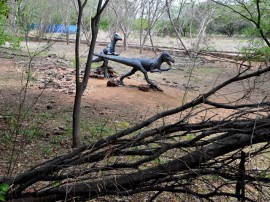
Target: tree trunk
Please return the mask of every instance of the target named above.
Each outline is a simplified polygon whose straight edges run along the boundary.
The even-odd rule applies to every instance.
[[[88,54],[87,61],[84,74],[82,81],[80,81],[80,55],[79,51],[80,47],[80,41],[81,35],[80,35],[82,23],[83,10],[84,10],[86,3],[87,5],[87,0],[85,0],[83,4],[82,5],[80,0],[78,0],[78,4],[79,8],[77,25],[76,42],[75,48],[76,70],[76,92],[74,105],[73,112],[73,134],[72,132],[73,139],[73,143],[72,147],[75,148],[80,146],[81,144],[80,124],[81,106],[81,100],[84,92],[87,86],[89,78],[93,55],[97,37],[98,32],[98,28],[100,20],[100,16],[102,12],[103,12],[109,1],[110,0],[106,0],[102,6],[102,0],[99,0],[98,6],[97,8],[96,15],[92,18],[91,23],[92,37]]]
[[[80,114],[81,100],[83,93],[83,89],[81,88],[80,75],[80,58],[79,54],[80,42],[81,35],[80,37],[81,28],[81,24],[83,11],[83,6],[79,0],[78,1],[78,13],[77,28],[76,39],[75,50],[76,70],[76,91],[74,104],[73,113],[73,133],[72,131],[73,142],[72,147],[75,148],[81,145],[80,123]]]
[[[191,55],[184,43],[180,35],[181,33],[180,34],[176,27],[173,21],[171,16],[170,5],[168,1],[169,0],[166,0],[167,13],[171,24],[172,25],[178,39],[181,45],[184,49],[186,52],[190,57],[191,59]]]
[[[123,32],[124,36],[123,40],[124,50],[128,50],[128,45],[127,41],[129,34],[127,32]]]
[[[79,86],[76,86],[76,92],[74,104],[73,113],[73,141],[72,148],[76,148],[80,146],[81,144],[80,124],[81,114],[81,101],[83,94],[83,92],[81,88],[81,85],[77,85]]]
[[[142,54],[143,49],[145,42],[146,42],[149,31],[149,29],[148,29],[146,34],[145,34],[142,42],[140,48],[140,54]]]
[[[152,35],[153,34],[149,33],[150,42],[151,42],[152,49],[155,54],[156,55],[157,55],[156,50],[154,46],[153,39],[152,40]]]
[[[69,28],[70,24],[70,9],[71,11],[70,6],[70,0],[68,0],[67,3],[67,8],[65,21],[66,35],[66,42],[68,46],[69,44],[70,32]]]
[[[41,42],[41,39],[43,35],[43,21],[41,18],[40,21],[38,31],[38,42]]]

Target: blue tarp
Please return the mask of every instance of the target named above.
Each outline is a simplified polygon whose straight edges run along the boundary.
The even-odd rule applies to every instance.
[[[69,25],[68,29],[67,29],[65,25],[61,24],[50,24],[45,30],[45,32],[56,33],[66,33],[67,31],[68,30],[71,34],[76,33],[76,29],[77,29],[76,25]],[[31,30],[35,30],[39,28],[39,25],[37,24],[32,23],[31,25],[30,23],[30,28]]]
[[[38,27],[38,24],[31,23],[30,26],[30,30],[34,30],[38,29],[39,25]]]
[[[68,31],[65,25],[61,24],[52,24],[48,26],[46,30],[46,32],[61,33],[67,33],[65,32],[69,31],[69,33],[76,33],[76,25],[71,25],[68,27]]]

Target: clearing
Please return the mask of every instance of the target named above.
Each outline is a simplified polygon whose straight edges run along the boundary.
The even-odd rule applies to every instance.
[[[44,52],[31,63],[31,77],[27,89],[23,88],[26,83],[26,76],[25,72],[29,71],[29,59],[19,52],[13,52],[8,49],[0,49],[0,56],[1,60],[0,67],[1,71],[0,80],[0,125],[1,130],[0,143],[0,151],[2,155],[0,173],[6,174],[9,169],[15,173],[20,172],[41,161],[63,154],[71,149],[71,137],[72,115],[75,87],[72,57],[74,44],[68,46],[64,43],[56,43],[49,52]],[[163,90],[162,92],[152,90],[145,92],[138,90],[137,85],[146,83],[142,74],[138,73],[125,80],[126,86],[122,87],[107,87],[107,79],[90,78],[88,86],[82,101],[82,119],[81,128],[84,142],[88,142],[126,128],[159,112],[177,107],[203,93],[225,80],[235,75],[238,70],[238,65],[224,60],[219,60],[212,58],[200,58],[195,62],[188,61],[186,55],[173,55],[176,62],[170,71],[161,73],[149,73],[149,78],[155,80]],[[213,97],[213,100],[223,102],[237,100],[248,84],[240,83],[224,88],[218,97]],[[124,52],[120,49],[121,55],[125,57],[156,57],[152,52],[144,51],[142,56],[137,49],[130,49]],[[249,99],[257,102],[267,95],[267,85],[251,93]],[[109,65],[113,67],[118,75],[128,72],[130,68],[110,61]],[[12,149],[14,145],[20,153],[14,155],[14,160],[9,165]],[[172,116],[161,121],[168,123],[177,121],[178,116]],[[35,41],[28,44],[32,47],[39,45]],[[82,57],[84,60],[86,47],[82,51]],[[14,133],[19,122],[19,133]],[[215,113],[226,116],[221,110]],[[104,46],[97,46],[97,53]],[[18,120],[18,114],[24,118]],[[92,69],[99,65],[94,64]]]

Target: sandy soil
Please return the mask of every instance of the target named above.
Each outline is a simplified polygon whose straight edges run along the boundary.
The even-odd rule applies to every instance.
[[[84,141],[89,142],[104,135],[108,135],[127,127],[159,112],[181,106],[183,102],[190,100],[201,94],[206,92],[215,86],[236,74],[238,70],[237,65],[213,60],[201,63],[201,60],[195,64],[188,62],[184,56],[175,57],[176,62],[170,71],[159,74],[149,74],[150,79],[154,79],[163,90],[163,92],[151,90],[147,92],[140,91],[136,86],[140,84],[146,84],[141,73],[136,74],[125,80],[127,86],[121,87],[106,87],[107,79],[91,79],[82,100],[82,132]],[[6,55],[0,55],[1,62],[0,67],[0,131],[2,135],[0,138],[0,151],[3,155],[1,161],[0,173],[6,173],[14,137],[8,135],[12,134],[13,129],[18,111],[27,112],[26,122],[21,123],[22,128],[25,129],[25,134],[19,134],[15,141],[16,147],[20,148],[22,152],[19,156],[18,160],[14,166],[16,172],[22,171],[34,163],[60,155],[70,150],[71,144],[71,135],[72,113],[74,98],[74,94],[68,94],[62,93],[52,88],[45,89],[41,89],[31,81],[24,97],[24,90],[22,87],[25,83],[25,77],[24,70],[16,65],[19,60],[28,60],[24,58],[5,59]],[[242,96],[255,81],[250,81],[250,83],[239,83],[226,87],[215,96],[211,100],[222,102],[230,102],[236,100]],[[258,102],[268,95],[269,100],[269,80],[267,85],[261,85],[260,88],[255,88],[249,96],[247,101]],[[67,46],[63,43],[59,43],[52,48],[48,54],[57,52],[59,56],[70,58],[72,55],[73,45]],[[143,56],[139,55],[138,50],[131,49],[120,54],[126,57],[154,57],[153,53],[145,51]],[[114,67],[116,71],[119,75],[128,71],[129,67],[110,62],[110,65]],[[161,121],[171,122],[175,122],[179,117],[173,116]],[[96,130],[101,127],[106,128],[105,132],[96,133]],[[214,112],[226,117],[226,112],[222,110]],[[33,131],[32,127],[39,125],[41,131]],[[34,133],[31,137],[25,140],[24,136]],[[11,118],[6,119],[5,117],[14,117],[15,119]],[[102,49],[98,45],[97,50]],[[46,57],[46,53],[40,57]],[[260,78],[266,80],[270,78]],[[20,103],[24,106],[20,108]],[[24,142],[20,142],[23,138]],[[85,51],[81,53],[84,55]]]
[[[70,150],[72,145],[71,140],[72,113],[74,98],[74,94],[70,94],[62,93],[52,88],[45,89],[41,89],[31,81],[29,84],[26,92],[24,92],[25,78],[24,70],[17,66],[17,60],[11,59],[4,59],[2,56],[0,66],[1,73],[0,80],[0,152],[2,155],[0,173],[5,175],[8,169],[11,153],[14,143],[19,152],[17,161],[14,166],[14,173],[19,172],[38,162],[60,155]],[[103,79],[95,79],[91,78],[82,100],[82,127],[83,141],[88,142],[93,140],[102,136],[101,132],[96,132],[101,126],[107,128],[106,134],[111,134],[116,131],[127,127],[159,112],[179,106],[183,96],[183,91],[178,88],[165,85],[160,85],[164,92],[154,91],[145,92],[138,90],[137,85],[147,83],[140,77],[136,76],[126,80],[127,87],[106,87],[107,80]],[[20,126],[21,133],[17,136],[13,133],[18,120],[16,115],[27,113],[23,121]],[[38,131],[31,127],[41,127]],[[174,121],[175,117],[166,121]]]

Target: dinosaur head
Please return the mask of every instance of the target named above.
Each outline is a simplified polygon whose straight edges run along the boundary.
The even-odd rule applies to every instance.
[[[170,67],[172,62],[173,64],[175,61],[174,60],[168,52],[164,51],[161,55],[162,58],[164,62],[166,62]]]
[[[115,41],[122,40],[121,36],[117,33],[115,33],[114,38]]]

